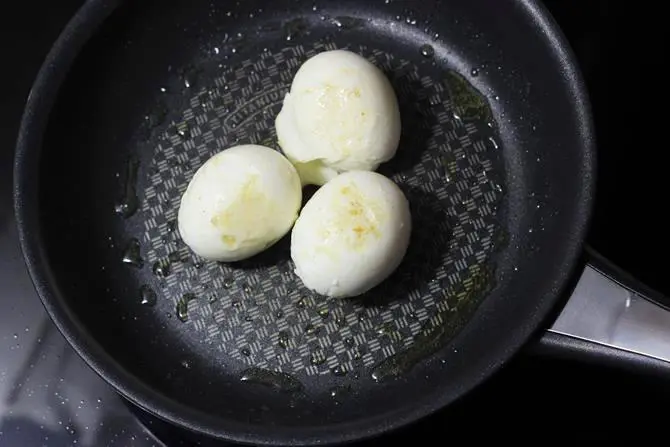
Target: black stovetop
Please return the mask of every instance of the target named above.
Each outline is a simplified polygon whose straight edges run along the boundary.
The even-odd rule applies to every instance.
[[[121,399],[79,359],[48,319],[31,285],[19,249],[11,204],[11,167],[14,140],[23,104],[37,69],[50,45],[81,0],[25,0],[0,16],[2,52],[0,119],[0,304],[0,447],[63,446],[149,446],[162,444],[146,425],[170,445],[194,445],[179,432],[166,425],[138,418]],[[654,89],[664,54],[662,15],[650,13],[650,9],[638,3],[589,0],[577,1],[546,0],[576,50],[592,97],[600,151],[598,197],[589,244],[642,280],[670,297],[670,282],[664,281],[664,268],[652,250],[666,251],[670,248],[670,239],[661,237],[666,223],[660,218],[665,187],[665,169],[656,152],[663,152],[662,114],[651,106],[663,104],[662,92]],[[493,379],[452,408],[372,444],[383,445],[391,440],[408,442],[421,434],[443,434],[446,421],[454,428],[465,421],[515,431],[531,424],[538,430],[572,432],[589,428],[618,440],[624,434],[648,429],[652,412],[644,410],[670,403],[666,381],[656,378],[563,360],[535,357],[523,353]]]

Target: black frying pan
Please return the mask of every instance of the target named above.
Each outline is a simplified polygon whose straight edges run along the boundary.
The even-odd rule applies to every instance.
[[[573,57],[556,25],[541,5],[529,0],[423,1],[163,1],[128,2],[91,0],[77,13],[52,50],[31,92],[21,129],[16,160],[16,208],[22,244],[33,279],[51,317],[82,357],[130,401],[169,421],[218,438],[250,443],[297,444],[332,443],[364,438],[407,424],[457,399],[487,377],[515,353],[543,321],[565,289],[582,246],[593,194],[594,152],[587,99]],[[347,48],[365,56],[387,72],[402,106],[403,134],[397,157],[379,169],[402,187],[411,204],[414,231],[406,258],[393,276],[359,300],[328,300],[309,293],[291,271],[287,238],[256,258],[234,264],[208,263],[190,253],[174,228],[179,199],[194,171],[211,155],[235,144],[254,143],[276,146],[273,122],[295,71],[309,56],[333,48]]]

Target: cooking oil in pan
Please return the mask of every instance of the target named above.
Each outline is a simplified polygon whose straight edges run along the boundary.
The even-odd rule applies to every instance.
[[[282,349],[286,349],[288,347],[289,343],[290,336],[288,332],[288,331],[283,330],[278,333],[278,344]]]
[[[445,78],[445,83],[453,102],[459,113],[460,119],[473,119],[491,122],[491,112],[490,107],[485,97],[479,92],[464,78],[459,74],[453,71],[447,71]]]
[[[267,370],[260,368],[253,367],[244,371],[240,378],[241,381],[265,386],[284,392],[294,393],[302,391],[303,387],[302,383],[296,378],[293,376],[285,373]]]
[[[423,57],[428,58],[433,58],[434,54],[435,54],[434,49],[430,44],[425,44],[420,47],[420,52]]]
[[[319,328],[310,323],[305,326],[304,331],[305,335],[312,336],[310,335],[315,335],[319,332]]]
[[[393,333],[395,329],[395,326],[391,322],[383,324],[375,330],[375,333],[380,336],[387,335]]]
[[[326,362],[327,358],[325,354],[321,348],[317,348],[310,356],[310,364],[316,366],[322,365]]]
[[[171,272],[171,264],[164,260],[159,260],[154,263],[152,269],[154,275],[158,277],[165,278],[169,276]]]
[[[171,262],[182,262],[183,260],[183,258],[181,254],[177,251],[176,251],[168,254],[168,260]]]
[[[334,387],[329,390],[329,394],[333,399],[337,400],[339,399],[348,397],[348,395],[352,393],[352,387],[349,385],[344,385],[342,386],[338,386]]]
[[[181,139],[185,141],[189,139],[190,139],[191,135],[190,130],[188,123],[184,122],[177,124],[176,129],[176,131],[175,129],[177,136]]]
[[[234,283],[234,279],[232,277],[228,276],[224,278],[223,283],[223,287],[226,289],[228,289],[232,287]]]
[[[140,294],[141,304],[147,306],[152,307],[156,304],[157,300],[157,296],[155,291],[151,287],[147,285],[140,286]]]
[[[144,262],[141,256],[141,248],[140,243],[137,238],[132,238],[128,243],[123,253],[122,257],[122,261],[124,264],[128,264],[138,268],[142,268]]]
[[[139,206],[139,200],[137,196],[136,187],[139,165],[139,161],[131,157],[127,163],[124,191],[124,195],[121,201],[115,205],[115,209],[116,213],[126,218],[133,216],[136,212]]]
[[[196,296],[192,293],[186,293],[179,299],[176,305],[176,313],[179,320],[183,322],[187,321],[188,317],[188,306],[190,302],[196,299]]]
[[[490,266],[472,265],[470,269],[470,276],[462,283],[462,290],[454,291],[445,291],[447,299],[451,298],[458,304],[459,308],[457,312],[453,311],[451,307],[437,315],[432,321],[439,321],[439,324],[427,326],[415,337],[412,346],[384,360],[374,367],[371,374],[372,378],[378,382],[401,375],[409,371],[415,364],[439,350],[454,331],[454,327],[459,326],[463,314],[468,314],[467,310],[460,306],[476,305],[477,301],[475,298],[484,294],[494,286],[493,270]]]
[[[338,16],[331,19],[330,20],[331,23],[341,30],[350,30],[364,27],[366,23],[365,20],[357,17],[345,16]]]
[[[331,369],[331,373],[336,376],[341,377],[345,376],[348,372],[348,371],[345,366],[341,365],[337,365]]]
[[[285,40],[290,41],[298,38],[306,33],[308,28],[308,24],[306,19],[300,17],[289,21],[284,24],[284,28]]]

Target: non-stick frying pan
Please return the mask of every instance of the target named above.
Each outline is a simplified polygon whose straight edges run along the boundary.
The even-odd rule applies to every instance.
[[[169,421],[218,438],[250,443],[303,444],[342,442],[367,437],[404,425],[452,402],[486,378],[515,353],[547,317],[568,284],[582,246],[593,197],[594,151],[587,98],[571,53],[552,19],[539,3],[529,0],[413,1],[386,0],[158,1],[127,2],[91,0],[82,7],[54,46],[31,92],[21,129],[16,160],[16,208],[23,249],[37,289],[56,324],[86,361],[133,403]],[[193,255],[181,241],[175,223],[180,198],[195,170],[210,156],[235,144],[256,143],[276,147],[274,120],[296,70],[308,57],[336,47],[354,50],[382,68],[394,86],[402,111],[402,141],[396,158],[378,169],[401,186],[411,203],[413,230],[410,248],[400,267],[387,281],[359,299],[329,300],[306,291],[291,269],[287,238],[257,257],[235,264],[210,263]]]

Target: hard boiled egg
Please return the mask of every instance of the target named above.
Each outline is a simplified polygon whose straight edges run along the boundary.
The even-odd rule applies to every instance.
[[[295,265],[295,271],[306,287],[322,295],[341,298],[359,295],[378,285],[398,267],[406,252],[409,243],[411,228],[411,216],[407,199],[395,183],[383,175],[369,171],[349,171],[336,177],[317,190],[303,208],[293,228],[291,236],[291,256]]]
[[[302,201],[301,183],[295,168],[281,153],[266,147],[255,145],[241,145],[224,150],[211,157],[197,170],[182,197],[178,215],[178,226],[181,237],[193,252],[207,259],[221,261],[239,261],[257,254],[272,245],[289,232],[297,217]]]
[[[335,50],[321,53],[307,60],[296,73],[289,92],[285,97],[282,108],[276,119],[276,128],[279,144],[285,154],[295,165],[304,184],[321,185],[342,172],[352,170],[375,170],[383,162],[390,160],[396,153],[400,138],[401,126],[399,107],[395,93],[389,81],[377,67],[358,54],[344,50]]]

